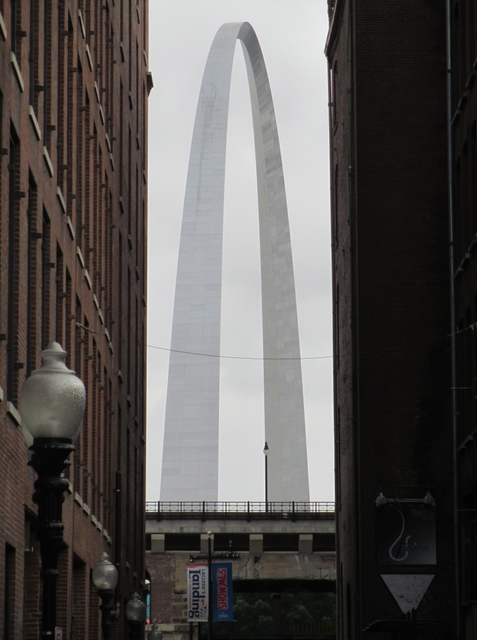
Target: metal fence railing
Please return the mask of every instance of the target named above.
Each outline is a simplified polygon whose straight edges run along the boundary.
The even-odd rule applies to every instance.
[[[329,502],[233,502],[207,501],[181,502],[148,501],[146,505],[146,518],[151,519],[198,519],[202,520],[217,519],[236,519],[245,520],[270,519],[274,520],[285,519],[289,520],[326,519],[334,519],[335,513],[335,502]]]

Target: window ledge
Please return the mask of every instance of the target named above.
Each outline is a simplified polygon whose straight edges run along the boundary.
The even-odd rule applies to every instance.
[[[7,405],[7,413],[13,420],[16,424],[18,426],[22,425],[21,424],[21,417],[15,406],[10,402],[8,400]]]
[[[66,214],[67,209],[65,200],[64,199],[60,186],[58,184],[56,191],[57,198],[60,204],[63,214]]]
[[[11,63],[20,89],[23,94],[24,91],[24,83],[19,65],[16,57],[14,52],[11,52],[10,55]]]
[[[78,18],[80,25],[81,30],[83,38],[84,39],[86,39],[86,31],[84,22],[81,10],[79,8],[78,11]]]
[[[54,173],[53,165],[52,164],[48,151],[48,150],[45,145],[43,148],[43,157],[49,173],[50,177],[53,177]]]
[[[93,71],[93,65],[91,53],[88,45],[86,45],[85,49],[87,58],[88,60],[88,64],[90,68],[91,71]]]
[[[75,234],[71,218],[68,214],[67,217],[66,222],[70,237],[73,242],[75,239]]]
[[[36,135],[38,141],[41,141],[41,131],[34,109],[33,105],[29,105],[29,116]]]
[[[7,31],[5,23],[1,11],[0,13],[0,34],[3,40],[6,41],[7,37]]]
[[[77,256],[83,269],[85,268],[85,263],[83,255],[81,251],[80,247],[77,246],[76,250]]]
[[[89,273],[87,269],[85,269],[84,272],[84,277],[86,281],[87,285],[90,290],[92,290],[92,284],[91,279]]]

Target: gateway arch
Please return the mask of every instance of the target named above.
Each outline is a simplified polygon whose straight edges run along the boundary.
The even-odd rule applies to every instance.
[[[211,47],[202,80],[191,147],[182,223],[173,319],[167,398],[160,498],[164,501],[213,501],[218,499],[220,336],[223,226],[226,143],[231,74],[236,41],[241,42],[246,63],[252,108],[258,187],[263,330],[265,437],[270,449],[268,460],[268,495],[270,501],[309,501],[306,441],[301,367],[294,279],[285,188],[277,128],[267,72],[258,39],[249,23],[226,23],[218,31]]]

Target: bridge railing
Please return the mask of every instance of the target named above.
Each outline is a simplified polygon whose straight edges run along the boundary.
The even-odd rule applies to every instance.
[[[238,519],[243,520],[270,519],[277,520],[284,519],[293,521],[311,519],[334,519],[335,513],[335,502],[329,502],[231,502],[209,501],[178,502],[148,501],[146,505],[146,518],[159,520],[166,519],[199,519],[204,521],[211,519]]]

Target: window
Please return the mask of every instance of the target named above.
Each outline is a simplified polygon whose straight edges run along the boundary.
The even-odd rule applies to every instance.
[[[72,144],[72,139],[69,143],[69,147],[76,150],[75,165],[76,163],[76,216],[75,220],[76,236],[76,242],[84,256],[84,184],[85,180],[84,167],[84,162],[85,142],[84,138],[85,132],[85,117],[86,109],[84,95],[84,81],[82,67],[78,57],[77,62],[78,75],[77,80],[77,99],[76,106],[77,110],[76,119],[76,132],[69,126],[69,135],[74,136],[77,144]]]
[[[51,93],[52,67],[52,2],[45,2],[44,7],[44,20],[43,43],[43,99],[44,103],[43,114],[43,128],[45,140],[45,145],[49,151],[51,147],[51,134],[55,127],[51,124],[51,105],[52,97]]]
[[[14,609],[14,588],[13,588],[15,580],[15,549],[7,543],[5,546],[5,561],[4,584],[4,605],[3,640],[14,639],[14,619],[11,614]]]
[[[29,50],[29,103],[36,111],[36,97],[35,86],[37,79],[38,42],[38,0],[30,0],[30,13]]]
[[[64,103],[64,91],[66,79],[65,68],[65,62],[69,63],[68,53],[66,49],[67,42],[71,42],[71,38],[66,39],[64,33],[64,15],[65,11],[63,3],[59,3],[58,7],[57,24],[57,44],[58,48],[57,63],[57,78],[58,86],[56,99],[57,105],[57,132],[56,157],[57,177],[58,185],[62,193],[65,194],[64,181],[65,172],[64,169],[66,167],[64,154],[65,146],[65,119],[67,116],[67,107],[70,105]]]
[[[7,342],[7,398],[15,404],[17,391],[16,380],[17,345],[18,335],[17,325],[18,317],[18,284],[19,280],[18,269],[19,258],[17,249],[18,245],[19,221],[19,198],[18,200],[20,181],[20,147],[18,137],[12,125],[10,135],[9,160],[9,207],[8,230],[8,319]]]
[[[18,35],[17,34],[19,14],[20,7],[19,4],[19,0],[11,0],[11,17],[10,28],[11,46],[11,50],[17,58]]]
[[[56,253],[56,340],[62,345],[64,345],[65,310],[65,295],[66,297],[64,281],[64,261],[63,254],[59,246],[57,244]]]
[[[27,269],[27,309],[32,310],[37,308],[38,290],[36,278],[37,270],[37,260],[39,235],[37,231],[37,211],[38,199],[37,186],[31,173],[29,177],[28,198],[28,246]],[[31,371],[36,368],[36,362],[33,355],[42,349],[37,344],[37,330],[36,313],[27,313],[27,375],[30,375]]]
[[[329,89],[330,109],[331,110],[330,114],[331,124],[334,129],[337,125],[337,93],[336,89],[338,69],[338,63],[339,62],[335,61],[329,76],[329,83],[330,85]]]
[[[87,637],[87,631],[85,623],[87,619],[86,600],[87,573],[85,564],[78,558],[74,555],[73,560],[72,600],[72,622],[73,628],[72,637],[79,638]],[[96,635],[90,637],[95,637]]]
[[[50,321],[49,310],[51,290],[50,281],[51,259],[51,226],[49,217],[44,209],[43,214],[41,269],[41,301],[42,306],[41,313],[41,327],[42,349],[50,342]]]

